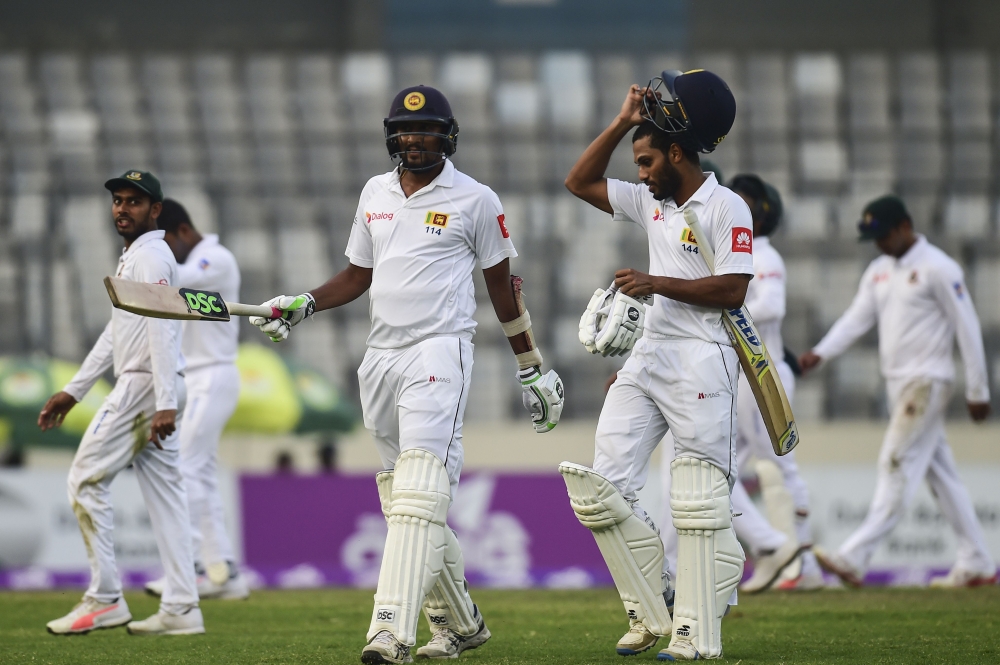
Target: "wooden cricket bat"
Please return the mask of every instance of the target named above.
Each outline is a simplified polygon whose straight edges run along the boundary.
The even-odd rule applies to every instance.
[[[726,328],[743,370],[747,374],[751,388],[767,429],[774,452],[779,456],[787,454],[797,446],[800,439],[792,410],[786,394],[773,362],[749,314],[744,307],[723,311]],[[714,252],[694,210],[686,209],[683,216],[697,243],[699,251],[713,275],[715,274],[715,261]]]
[[[258,316],[270,318],[281,318],[283,312],[271,307],[227,302],[216,292],[137,282],[109,276],[103,280],[114,307],[143,316],[155,318],[183,320],[229,321],[231,316]]]

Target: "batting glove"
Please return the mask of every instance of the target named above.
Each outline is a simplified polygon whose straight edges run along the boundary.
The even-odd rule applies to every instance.
[[[282,311],[282,318],[250,317],[249,322],[257,327],[275,343],[283,341],[287,338],[291,327],[296,325],[313,314],[315,309],[315,300],[311,294],[307,293],[295,297],[287,296],[278,296],[264,303],[263,306],[270,307]]]
[[[588,352],[594,354],[598,353],[596,346],[596,339],[597,327],[596,322],[598,310],[603,302],[606,291],[603,289],[596,289],[585,311],[581,317],[579,325],[579,340],[584,345]]]
[[[610,303],[598,310],[596,320],[599,329],[595,337],[594,347],[605,357],[623,355],[632,349],[636,342],[642,335],[644,330],[645,308],[641,302],[616,290]]]
[[[521,384],[523,405],[529,412],[535,431],[539,433],[544,433],[553,429],[559,422],[564,404],[564,389],[562,380],[553,369],[543,376],[537,366],[518,371],[517,377]]]

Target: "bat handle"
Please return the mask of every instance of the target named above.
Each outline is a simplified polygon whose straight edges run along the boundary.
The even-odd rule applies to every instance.
[[[232,316],[253,316],[273,319],[282,318],[283,314],[281,310],[271,306],[263,305],[250,305],[239,303],[231,303],[227,302],[226,306]]]

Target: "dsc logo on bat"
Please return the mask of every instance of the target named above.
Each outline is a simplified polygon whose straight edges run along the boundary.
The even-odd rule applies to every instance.
[[[180,295],[185,299],[186,304],[190,311],[199,313],[206,318],[228,320],[229,316],[223,299],[218,292],[202,291],[183,288],[179,290]]]

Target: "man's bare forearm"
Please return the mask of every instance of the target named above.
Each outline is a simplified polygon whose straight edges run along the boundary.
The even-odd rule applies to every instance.
[[[341,306],[353,301],[365,293],[371,285],[373,272],[371,268],[363,268],[352,264],[319,287],[310,291],[316,302],[315,311],[320,311]]]
[[[496,265],[483,271],[488,293],[499,321],[505,323],[513,320],[520,316],[512,288],[509,267],[509,259],[505,259]],[[526,332],[507,338],[512,350],[516,354],[524,353],[530,350]]]
[[[654,293],[687,304],[707,308],[734,309],[743,305],[750,276],[740,275],[728,275],[721,278],[716,276],[693,280],[657,276],[653,276],[654,285]]]

